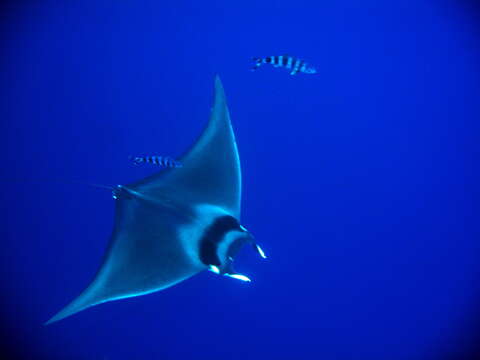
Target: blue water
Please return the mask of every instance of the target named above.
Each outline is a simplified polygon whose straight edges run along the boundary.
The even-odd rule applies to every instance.
[[[474,191],[478,183],[478,145],[480,110],[480,58],[478,8],[468,1],[183,1],[152,1],[8,2],[1,6],[0,75],[0,138],[2,158],[0,285],[1,350],[13,359],[231,359],[317,359],[357,360],[475,359],[478,347],[480,250]],[[114,202],[109,191],[61,181],[72,180],[110,185],[130,183],[156,171],[155,167],[133,167],[127,156],[142,154],[180,156],[206,125],[213,96],[213,77],[218,72],[223,81],[240,152],[244,183],[242,223],[252,232],[270,257],[264,262],[248,250],[236,261],[237,268],[254,280],[248,284],[205,272],[163,292],[100,305],[44,328],[42,324],[82,291],[97,271],[112,228]],[[290,76],[287,71],[266,66],[250,73],[250,57],[286,54],[302,57],[317,67],[319,74]]]

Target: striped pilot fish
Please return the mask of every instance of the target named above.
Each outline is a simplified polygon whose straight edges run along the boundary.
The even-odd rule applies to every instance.
[[[278,56],[271,56],[262,58],[254,57],[253,60],[255,63],[251,70],[254,71],[259,68],[263,64],[271,64],[275,67],[282,67],[286,68],[290,70],[290,75],[294,75],[299,72],[309,74],[313,74],[318,73],[316,69],[307,63],[300,59],[292,56],[286,55],[282,55]]]
[[[182,167],[182,164],[179,162],[170,157],[166,156],[157,156],[153,155],[155,156],[130,156],[129,159],[136,165],[142,164],[143,163],[147,163],[168,168],[173,168]]]

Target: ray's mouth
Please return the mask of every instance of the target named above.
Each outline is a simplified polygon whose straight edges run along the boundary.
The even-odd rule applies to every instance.
[[[199,256],[202,263],[206,265],[209,270],[217,274],[232,277],[244,281],[251,281],[248,277],[238,273],[234,270],[233,265],[234,260],[242,248],[247,244],[252,245],[254,249],[262,258],[266,258],[265,254],[261,248],[256,242],[253,236],[244,226],[240,225],[237,219],[231,216],[227,215],[216,218],[208,227],[200,243],[200,251]]]
[[[238,273],[234,268],[233,264],[236,257],[243,247],[248,244],[252,246],[257,253],[264,259],[266,259],[266,256],[263,250],[255,241],[253,236],[245,228],[245,232],[235,239],[229,246],[226,252],[226,256],[224,262],[219,266],[213,265],[209,265],[209,270],[219,275],[230,277],[243,281],[250,282],[251,280],[248,276]]]

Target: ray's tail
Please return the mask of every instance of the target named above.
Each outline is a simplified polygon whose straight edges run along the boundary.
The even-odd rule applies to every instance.
[[[97,188],[110,190],[114,190],[115,188],[114,186],[104,185],[102,184],[90,183],[78,180],[65,179],[57,178],[38,178],[34,179],[22,178],[0,178],[0,182],[3,182],[26,183],[34,184],[39,183],[52,183],[72,185],[83,185]]]

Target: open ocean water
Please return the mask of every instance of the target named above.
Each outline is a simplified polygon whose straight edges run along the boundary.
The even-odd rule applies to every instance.
[[[148,360],[255,360],[259,359],[380,360],[480,360],[480,238],[478,215],[480,92],[480,3],[456,0],[346,1],[4,1],[0,6],[0,147],[1,153],[0,342],[2,359]],[[110,191],[81,184],[128,184],[158,171],[154,166],[134,166],[128,156],[145,154],[178,157],[189,148],[207,124],[213,100],[215,73],[222,79],[240,154],[243,176],[242,223],[252,232],[269,257],[265,261],[246,249],[235,262],[237,269],[252,279],[250,284],[205,271],[162,292],[101,304],[47,326],[42,324],[77,296],[91,281],[100,264],[113,227],[114,205]],[[298,57],[315,66],[319,73],[290,75],[287,70],[266,65],[251,73],[252,58],[287,54]]]

